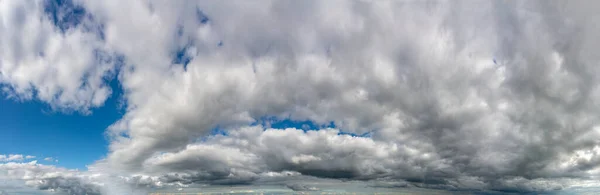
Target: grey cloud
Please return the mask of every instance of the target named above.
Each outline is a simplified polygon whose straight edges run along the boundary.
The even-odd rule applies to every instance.
[[[354,137],[347,135],[337,135],[337,131],[332,129],[316,131],[303,132],[303,130],[291,129],[282,130],[270,129],[263,131],[261,127],[248,127],[231,131],[229,136],[216,136],[204,142],[189,146],[185,150],[175,153],[167,153],[148,160],[145,164],[145,170],[161,170],[158,172],[175,172],[161,177],[160,181],[167,183],[178,182],[185,184],[201,183],[218,184],[248,184],[265,181],[264,173],[286,171],[292,171],[311,176],[340,179],[351,179],[366,180],[385,177],[398,181],[405,180],[415,184],[413,186],[437,188],[484,188],[490,185],[486,178],[456,179],[460,174],[453,175],[445,172],[449,169],[441,166],[439,160],[415,153],[416,149],[396,146],[398,145],[374,141],[369,138]],[[283,180],[293,178],[293,175],[284,175]],[[213,154],[224,154],[218,158]],[[200,172],[194,170],[205,170]]]
[[[162,177],[163,182],[180,182],[186,184],[202,183],[217,184],[248,184],[265,182],[264,172],[293,171],[309,176],[348,180],[368,180],[387,177],[387,181],[377,182],[370,186],[377,187],[418,187],[463,190],[503,190],[527,192],[534,191],[549,191],[563,189],[584,180],[561,176],[547,178],[541,177],[525,177],[527,171],[512,177],[489,171],[479,171],[477,165],[465,165],[450,161],[434,153],[420,153],[419,148],[401,147],[400,144],[375,141],[370,138],[354,137],[347,135],[338,135],[335,129],[305,132],[297,129],[276,130],[268,129],[263,131],[261,127],[248,127],[230,131],[228,136],[214,136],[203,142],[188,146],[185,150],[174,153],[167,153],[148,160],[145,164],[147,170],[161,170],[158,172],[176,172]],[[286,180],[294,177],[290,176],[279,180]],[[568,170],[559,174],[568,175]],[[214,154],[224,154],[217,158]],[[483,164],[488,167],[496,165]],[[205,172],[192,171],[200,169]]]
[[[289,184],[285,186],[295,191],[319,191],[319,189],[318,188],[305,185],[299,184]]]
[[[236,169],[250,173],[248,178],[263,171],[295,171],[307,175],[344,179],[361,179],[389,178],[408,181],[418,186],[441,188],[521,188],[530,190],[555,189],[553,184],[528,189],[540,179],[584,178],[597,174],[596,157],[597,95],[597,57],[585,53],[594,49],[582,40],[596,40],[586,35],[595,32],[582,17],[574,13],[575,4],[563,8],[560,3],[539,1],[521,2],[406,3],[400,2],[325,2],[309,1],[295,4],[265,1],[263,5],[228,3],[198,3],[212,20],[208,26],[194,26],[203,36],[191,35],[199,45],[208,45],[218,39],[226,43],[222,49],[203,49],[184,72],[178,68],[165,75],[161,63],[169,61],[168,55],[157,55],[151,63],[136,50],[121,50],[136,65],[136,72],[124,72],[124,87],[132,90],[128,97],[131,109],[121,121],[112,127],[113,139],[108,160],[116,166],[138,169],[139,165],[153,161],[157,151],[174,153],[182,159],[170,161],[164,159],[147,168],[159,167],[165,171],[189,171],[201,167],[204,172],[196,174],[199,180],[221,179]],[[217,144],[227,149],[218,157],[208,155],[212,148],[189,149],[195,138],[203,136],[212,128],[248,124],[265,116],[289,117],[295,120],[310,120],[320,124],[334,122],[338,128],[357,133],[373,131],[372,138],[349,139],[325,132],[269,131],[239,135],[239,144]],[[175,20],[174,10],[188,10],[174,5],[153,10],[165,24]],[[147,28],[131,29],[127,21],[109,21],[115,28],[135,32]],[[131,37],[130,41],[120,39],[134,34],[118,34],[109,35],[131,45],[146,38]],[[170,46],[166,42],[156,41],[157,54]],[[139,84],[149,75],[156,75],[158,79]],[[164,29],[157,34],[172,34],[175,29]],[[250,31],[240,34],[241,27]],[[520,185],[507,185],[506,180]]]
[[[35,161],[27,163],[17,163],[11,162],[3,164],[0,164],[0,179],[9,180],[19,180],[24,181],[27,186],[30,186],[40,190],[55,190],[60,192],[64,192],[68,194],[99,194],[99,186],[87,180],[86,175],[76,171],[39,164]]]
[[[372,183],[374,184],[368,185],[371,187],[388,188],[403,188],[408,187],[410,186],[408,182],[400,181],[376,181]]]
[[[60,194],[79,195],[84,194],[92,195],[109,194],[128,194],[139,195],[148,194],[148,189],[153,188],[161,188],[176,185],[172,183],[166,184],[162,184],[155,177],[127,175],[125,176],[111,175],[104,172],[97,172],[94,170],[83,171],[71,170],[50,165],[38,164],[36,160],[26,163],[19,163],[11,162],[0,164],[0,180],[9,187],[2,186],[3,189],[12,190],[7,192],[38,193],[34,190],[40,190],[52,192]],[[9,188],[13,185],[14,189]]]
[[[35,184],[38,189],[43,190],[48,190],[50,189],[64,192],[70,195],[78,195],[82,194],[93,195],[101,195],[99,186],[88,184],[83,183],[77,178],[52,177],[53,178],[46,178],[39,181]]]
[[[95,36],[77,33],[54,37],[57,43],[73,43],[83,55],[80,63],[70,63],[75,52],[68,49],[55,59],[66,66],[36,69],[31,56],[0,63],[0,82],[10,84],[9,94],[28,97],[33,88],[44,93],[38,99],[57,106],[84,110],[101,105],[110,92],[101,79],[115,68],[109,62],[94,67],[88,51],[98,48],[123,55],[127,62],[119,71],[119,81],[125,92],[128,113],[108,130],[110,153],[97,163],[112,174],[139,173],[147,176],[123,175],[133,186],[150,187],[163,183],[185,185],[201,183],[216,184],[251,184],[265,179],[268,172],[292,172],[315,177],[367,181],[384,179],[391,186],[410,186],[458,190],[541,191],[562,189],[595,180],[600,172],[597,165],[600,148],[596,139],[600,134],[598,119],[599,104],[597,39],[598,29],[594,27],[598,16],[594,7],[577,1],[534,1],[518,2],[496,1],[425,2],[295,1],[226,2],[94,1],[82,0],[82,4],[105,28],[105,40],[99,42]],[[306,132],[294,129],[279,130],[248,126],[264,117],[289,118],[293,120],[309,120],[320,125],[333,122],[337,128]],[[174,52],[184,48],[193,57],[187,67],[173,63]],[[58,33],[44,22],[25,17],[26,23],[40,28],[36,35]],[[0,41],[9,50],[33,56],[31,51],[17,48],[26,43],[11,44],[7,41]],[[359,134],[370,132],[371,137],[338,136],[338,129]],[[39,14],[35,4],[28,6],[13,4],[2,8],[34,8],[25,11]],[[197,23],[195,16],[199,9],[211,20],[207,23]],[[229,131],[227,136],[206,136],[216,127]],[[17,10],[4,13],[7,22],[16,22]],[[62,81],[61,72],[73,69],[75,77]],[[38,73],[26,78],[18,76],[21,71]],[[14,35],[16,30],[0,28],[1,33]],[[89,82],[83,82],[80,77],[91,73]],[[88,87],[78,88],[83,83],[90,83]]]
[[[258,179],[258,175],[256,173],[248,172],[240,172],[233,169],[228,168],[220,171],[206,171],[200,172],[194,171],[190,171],[182,173],[173,173],[161,176],[159,180],[167,183],[171,183],[175,182],[180,183],[184,185],[195,184],[199,184],[204,183],[204,184],[227,185],[233,185],[250,184],[257,179]]]
[[[210,176],[221,175],[226,176],[239,175],[252,178],[263,172],[270,172],[295,171],[303,174],[327,177],[362,179],[385,174],[389,171],[382,163],[394,163],[386,158],[392,156],[395,150],[401,150],[392,145],[375,142],[368,138],[362,138],[352,137],[348,135],[338,136],[335,129],[305,132],[295,129],[280,130],[270,129],[263,132],[262,127],[247,127],[236,131],[231,131],[229,136],[212,138],[206,143],[201,143],[189,146],[185,150],[175,153],[167,153],[148,160],[145,164],[147,170],[192,171],[200,168],[208,172]],[[213,154],[223,154],[217,156]]]

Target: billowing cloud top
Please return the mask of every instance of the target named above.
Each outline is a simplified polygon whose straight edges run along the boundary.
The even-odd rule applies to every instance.
[[[5,1],[0,1],[0,79],[3,95],[14,99],[43,101],[58,111],[90,114],[115,91],[122,91],[127,113],[106,130],[111,150],[86,172],[69,170],[35,163],[8,162],[0,165],[0,177],[23,180],[37,188],[63,191],[73,194],[119,194],[115,190],[127,187],[139,190],[172,186],[186,187],[203,185],[277,183],[295,190],[318,190],[324,187],[305,184],[303,180],[355,181],[382,188],[418,187],[456,190],[545,191],[595,185],[600,177],[599,68],[597,15],[596,2],[560,1],[193,1],[116,0],[34,1]],[[280,121],[307,121],[309,128],[272,128],[270,124]],[[18,157],[0,156],[0,161],[13,161]],[[116,79],[120,85],[112,87],[108,83]]]

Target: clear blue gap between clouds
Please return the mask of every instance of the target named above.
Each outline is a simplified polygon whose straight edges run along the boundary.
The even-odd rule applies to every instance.
[[[88,13],[83,6],[76,4],[71,0],[46,0],[44,3],[44,11],[49,20],[63,33],[65,33],[72,28],[79,27],[85,32],[93,33],[98,36],[101,40],[105,40],[104,28],[104,24],[100,23],[94,19],[93,15]]]
[[[55,26],[59,28],[63,33],[69,29],[77,26],[82,23],[87,12],[82,6],[73,4],[72,0],[47,0],[44,4],[44,11],[52,22],[53,22]]]
[[[108,152],[108,143],[105,137],[105,129],[124,115],[124,106],[120,100],[122,92],[116,79],[112,79],[109,84],[114,91],[102,107],[91,110],[91,114],[86,116],[76,112],[67,113],[54,111],[45,103],[37,100],[23,101],[8,99],[4,97],[0,99],[0,121],[1,126],[0,133],[5,136],[0,136],[0,154],[14,154],[35,155],[40,163],[49,164],[57,164],[63,167],[75,169],[85,170],[87,165],[91,164],[100,159]],[[43,161],[44,157],[52,157],[59,160],[59,163]]]
[[[361,134],[352,133],[344,130],[337,127],[333,121],[325,124],[318,124],[312,121],[308,120],[293,120],[289,118],[267,117],[262,117],[254,123],[248,124],[251,126],[256,126],[261,125],[265,130],[269,128],[285,130],[284,129],[288,128],[293,128],[303,130],[304,132],[311,131],[317,131],[323,129],[330,128],[339,130],[338,135],[348,135],[354,137],[371,137],[372,131]],[[217,135],[228,136],[227,129],[220,126],[217,126],[211,130],[210,135],[211,136]]]

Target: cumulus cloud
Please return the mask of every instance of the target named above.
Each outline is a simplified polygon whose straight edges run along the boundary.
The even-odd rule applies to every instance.
[[[318,191],[319,189],[315,187],[305,186],[307,185],[295,184],[289,184],[285,186],[293,190],[294,191]]]
[[[3,164],[0,164],[0,179],[5,180],[9,179],[14,180],[20,180],[24,181],[26,185],[33,187],[40,190],[57,190],[66,192],[69,194],[100,194],[97,190],[97,186],[88,185],[81,182],[85,175],[72,170],[69,170],[46,165],[38,164],[37,161],[33,161],[26,163],[19,163],[11,162]]]
[[[110,140],[109,155],[93,166],[114,175],[121,175],[127,186],[148,187],[170,184],[181,186],[200,184],[250,184],[266,180],[273,175],[291,173],[314,177],[344,180],[378,181],[380,186],[401,187],[408,186],[447,189],[522,191],[557,190],[596,180],[600,174],[599,115],[598,66],[596,21],[600,19],[594,6],[574,1],[461,1],[265,1],[253,2],[227,1],[101,1],[79,0],[57,10],[59,16],[69,15],[73,9],[80,9],[83,14],[76,20],[48,17],[45,13],[49,5],[39,2],[0,1],[0,79],[5,95],[19,99],[38,99],[57,109],[90,113],[92,108],[101,106],[112,92],[106,81],[117,73],[127,106],[125,115],[106,131]],[[332,126],[310,130],[269,128],[264,118],[310,121],[318,126]],[[50,186],[82,180],[63,179],[59,182],[47,181]],[[223,129],[226,134],[209,136],[214,129]]]
[[[20,161],[24,160],[24,159],[23,155],[19,154],[10,154],[8,155],[0,155],[0,162],[5,161]]]
[[[27,100],[36,99],[48,103],[53,109],[67,111],[80,111],[87,114],[91,108],[101,106],[110,94],[111,90],[104,81],[115,68],[111,55],[104,51],[104,45],[96,34],[92,30],[95,24],[91,22],[89,15],[75,13],[72,9],[64,9],[56,10],[55,18],[43,11],[53,7],[51,1],[24,2],[20,1],[0,1],[0,20],[2,24],[0,28],[0,82],[3,83],[1,91],[9,97],[20,100]],[[76,21],[65,25],[67,19]],[[63,25],[60,29],[56,24]],[[65,18],[69,16],[76,18]]]
[[[39,190],[55,192],[63,194],[76,195],[86,194],[90,195],[111,194],[129,194],[140,195],[149,193],[147,190],[139,187],[145,187],[140,185],[141,181],[131,182],[132,178],[137,178],[132,176],[125,177],[105,174],[103,172],[71,170],[50,165],[41,164],[35,161],[25,163],[9,162],[0,165],[0,181],[19,181],[28,187]],[[159,181],[151,187],[158,187],[162,186]]]
[[[391,165],[387,167],[377,162],[394,164],[388,158],[393,156],[397,150],[402,150],[391,144],[375,142],[368,138],[353,137],[349,135],[337,135],[338,131],[332,129],[306,132],[296,129],[277,130],[272,128],[264,131],[261,126],[244,128],[237,130],[232,130],[228,136],[219,136],[211,138],[205,142],[189,145],[181,151],[161,154],[145,161],[143,167],[149,174],[169,173],[165,177],[172,181],[187,183],[191,182],[217,184],[250,184],[264,177],[273,177],[272,173],[284,173],[291,170],[282,176],[291,176],[299,174],[330,178],[366,179],[387,174],[392,171],[385,169],[397,168],[401,165]]]
[[[36,156],[28,155],[24,157],[26,158],[24,159],[31,159],[36,158]]]

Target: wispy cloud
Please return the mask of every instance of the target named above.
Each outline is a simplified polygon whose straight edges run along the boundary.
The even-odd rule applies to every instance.
[[[23,155],[19,154],[10,154],[8,155],[0,155],[0,161],[23,161],[24,159]]]

